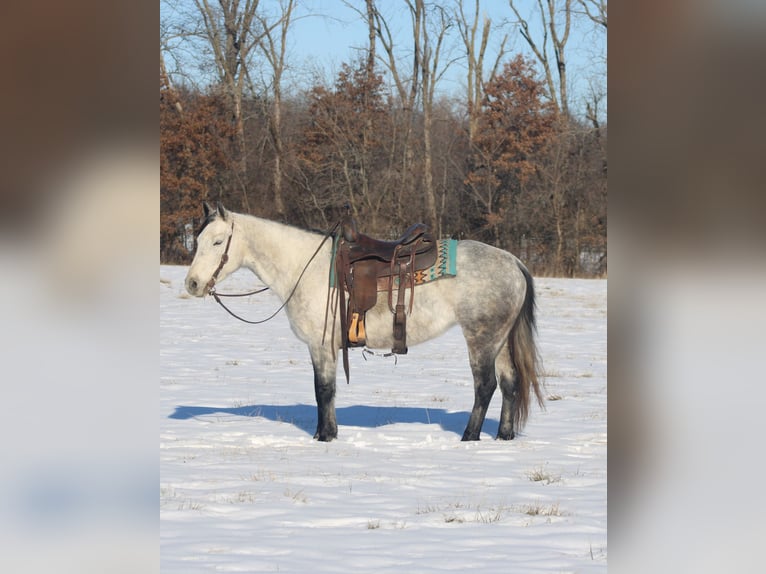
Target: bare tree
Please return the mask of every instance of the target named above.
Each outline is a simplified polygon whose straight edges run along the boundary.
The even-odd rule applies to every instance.
[[[571,0],[564,0],[563,11],[564,24],[563,31],[559,29],[560,18],[557,0],[545,0],[547,6],[543,6],[543,0],[537,0],[542,27],[542,42],[537,42],[531,33],[528,21],[522,17],[515,5],[514,0],[509,0],[509,5],[519,21],[521,35],[527,43],[544,69],[550,96],[556,107],[564,116],[569,117],[567,90],[567,77],[565,53],[565,49],[569,36],[571,21]],[[549,34],[555,57],[558,76],[558,90],[554,82],[552,67],[547,50]]]
[[[179,114],[183,115],[183,108],[181,103],[170,80],[165,62],[164,54],[162,49],[160,49],[160,81],[161,97],[168,98],[173,106]]]
[[[555,249],[553,255],[553,273],[558,276],[563,273],[563,257],[567,213],[568,190],[572,187],[571,182],[566,179],[570,147],[569,135],[566,131],[561,131],[549,147],[546,161],[537,172],[543,182],[543,187],[548,193],[539,195],[544,199],[547,194],[546,213],[552,222],[555,233]]]
[[[284,217],[285,209],[283,194],[283,185],[284,143],[282,131],[282,77],[285,67],[286,40],[294,6],[294,0],[281,0],[281,14],[275,23],[269,23],[265,16],[257,16],[264,34],[263,38],[259,45],[271,68],[272,74],[271,90],[272,96],[271,112],[268,116],[270,136],[274,150],[274,165],[272,175],[273,181],[274,204],[278,214]]]
[[[242,194],[244,209],[250,211],[247,193],[247,179],[248,153],[245,134],[245,118],[243,103],[248,92],[254,90],[250,74],[251,61],[255,51],[272,31],[282,23],[282,18],[267,24],[259,15],[259,0],[193,0],[197,18],[191,23],[193,34],[205,42],[212,54],[218,82],[225,98],[235,130],[235,138],[237,150],[238,168],[234,174]]]
[[[402,210],[404,203],[401,198],[413,189],[416,182],[412,176],[415,157],[413,132],[418,99],[422,105],[423,149],[422,183],[425,201],[425,217],[428,224],[439,233],[441,228],[433,179],[432,166],[433,162],[432,141],[433,107],[436,86],[451,62],[444,59],[445,40],[452,24],[448,13],[443,7],[436,5],[428,8],[424,0],[405,0],[410,13],[412,29],[412,71],[410,75],[403,74],[398,58],[400,47],[395,44],[389,24],[378,8],[374,0],[366,0],[366,18],[370,32],[370,57],[374,57],[374,33],[383,49],[384,55],[380,57],[391,75],[401,106],[404,125],[402,169],[402,182],[399,205]]]
[[[599,75],[598,80],[593,76],[589,81],[589,91],[585,105],[586,109],[586,118],[594,128],[596,138],[600,138],[601,120],[600,108],[602,102],[606,99],[605,84],[603,78],[607,65],[606,55],[604,52],[603,61],[600,56],[594,55],[594,61],[598,61],[598,66],[593,66],[594,76]],[[584,12],[575,12],[593,23],[597,32],[607,33],[607,5],[606,0],[577,0]]]
[[[376,28],[375,11],[374,0],[365,0],[366,12],[366,18],[368,29],[368,47],[367,64],[366,68],[368,77],[372,77],[375,70],[376,48],[376,36],[377,38]]]
[[[479,112],[484,92],[484,59],[487,51],[492,22],[486,15],[482,20],[481,36],[477,47],[477,35],[479,23],[480,0],[474,0],[474,8],[473,19],[469,21],[465,13],[463,0],[458,0],[455,16],[458,29],[466,51],[467,69],[467,88],[468,134],[469,142],[473,143],[479,120]],[[499,49],[489,75],[494,76],[505,53],[505,47],[508,37],[506,33],[502,38]]]
[[[370,27],[374,27],[378,39],[383,49],[384,54],[380,58],[388,70],[394,83],[401,109],[404,131],[401,148],[402,152],[400,173],[401,181],[398,192],[397,206],[399,219],[405,218],[403,210],[405,204],[404,197],[412,194],[414,184],[414,180],[412,176],[414,160],[413,133],[414,113],[417,95],[417,79],[420,68],[419,58],[421,53],[416,49],[413,54],[413,64],[412,73],[409,77],[403,76],[397,61],[397,52],[392,32],[386,19],[380,12],[374,0],[370,0],[367,4],[367,16]],[[422,3],[418,2],[412,11],[413,45],[420,45],[421,21],[423,17],[422,8]]]
[[[436,196],[433,181],[433,147],[432,143],[433,129],[435,88],[439,80],[449,66],[450,62],[444,64],[442,59],[445,38],[451,24],[449,15],[446,10],[439,6],[435,6],[433,20],[434,24],[433,35],[429,25],[429,18],[423,17],[420,22],[421,30],[421,43],[415,46],[415,50],[421,54],[416,59],[420,64],[423,116],[423,141],[424,145],[423,182],[424,194],[426,202],[426,222],[437,234],[441,235],[441,218],[438,214]],[[415,5],[420,4],[419,9],[408,0],[410,9],[425,14],[425,8],[422,0],[415,0]]]
[[[258,6],[258,0],[247,0],[244,7],[240,7],[240,0],[220,0],[216,4],[206,0],[193,0],[202,22],[198,34],[207,42],[212,52],[218,79],[228,106],[236,136],[238,161],[238,178],[245,208],[250,211],[245,185],[245,180],[247,169],[247,155],[243,111],[243,101],[250,53],[261,38],[252,38],[252,26]]]
[[[578,2],[583,9],[587,17],[593,22],[606,30],[607,28],[607,4],[606,0],[578,0]]]
[[[605,99],[606,95],[601,87],[596,87],[591,81],[589,91],[589,99],[586,103],[586,118],[591,124],[594,130],[595,136],[598,140],[601,131],[600,110],[601,102]]]
[[[160,83],[162,96],[171,100],[178,113],[183,113],[183,108],[172,78],[181,78],[183,83],[193,84],[185,73],[180,69],[177,53],[179,49],[179,45],[185,41],[190,33],[179,27],[172,17],[167,16],[160,19]],[[161,5],[166,6],[168,11],[176,13],[176,3],[169,0],[161,0]],[[169,62],[165,60],[169,57]]]

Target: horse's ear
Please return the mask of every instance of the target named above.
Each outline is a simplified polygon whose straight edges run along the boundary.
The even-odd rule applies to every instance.
[[[221,218],[225,220],[227,219],[229,211],[220,203],[222,202],[217,202],[217,211]]]
[[[207,201],[203,201],[203,210],[205,219],[208,219],[210,216],[215,210]]]

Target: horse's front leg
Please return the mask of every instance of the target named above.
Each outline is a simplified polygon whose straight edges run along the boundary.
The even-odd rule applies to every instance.
[[[336,361],[326,349],[311,352],[314,374],[314,385],[318,416],[316,432],[314,438],[320,441],[330,441],[337,438],[337,425],[335,407],[336,379]]]

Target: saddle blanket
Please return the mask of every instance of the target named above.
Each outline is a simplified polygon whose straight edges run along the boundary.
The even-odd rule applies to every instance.
[[[453,239],[442,239],[438,241],[437,250],[438,250],[436,262],[430,268],[423,270],[415,271],[415,285],[419,285],[425,283],[436,280],[443,277],[456,276],[457,274],[456,258],[457,240]],[[330,270],[330,287],[334,288],[336,284],[335,267],[335,261],[337,250],[337,239],[333,246]],[[381,278],[378,282],[378,291],[387,291],[389,284],[389,278]],[[399,278],[394,276],[394,288],[398,287],[399,283]]]
[[[456,261],[456,250],[458,241],[454,239],[442,239],[438,241],[437,250],[438,250],[436,262],[430,268],[414,272],[414,284],[419,285],[433,281],[443,277],[457,276]],[[387,291],[389,284],[389,278],[378,278],[378,291]],[[393,276],[393,287],[398,289],[399,283],[399,276]]]

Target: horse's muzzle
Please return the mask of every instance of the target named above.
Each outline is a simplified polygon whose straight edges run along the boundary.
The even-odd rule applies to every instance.
[[[190,276],[186,278],[185,285],[186,289],[188,293],[194,296],[199,297],[203,296],[205,291],[205,286],[199,283],[196,278]]]

